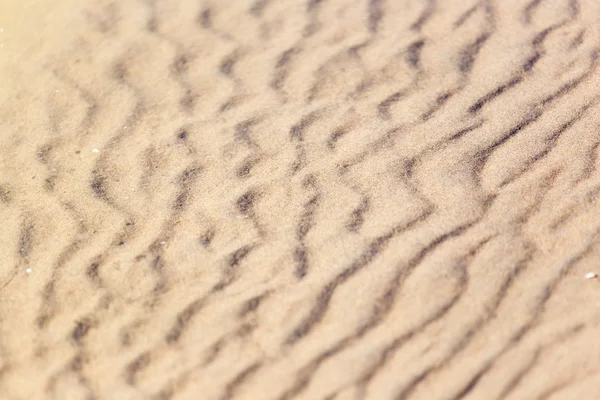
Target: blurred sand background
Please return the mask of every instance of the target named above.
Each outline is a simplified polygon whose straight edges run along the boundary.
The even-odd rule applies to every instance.
[[[0,15],[0,399],[590,399],[600,399],[600,281],[592,274],[600,272],[600,3],[593,0],[281,0],[149,0],[145,1],[1,0]]]

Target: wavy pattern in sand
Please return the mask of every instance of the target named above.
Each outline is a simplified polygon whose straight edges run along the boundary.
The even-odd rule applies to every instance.
[[[600,30],[600,4],[592,0],[474,1],[443,0],[125,1],[85,1],[61,12],[68,23],[50,28],[60,40],[51,46],[31,47],[5,62],[0,122],[0,392],[5,399],[443,399],[591,399],[600,397],[600,345],[596,339],[600,318],[600,286],[583,275],[600,268]]]

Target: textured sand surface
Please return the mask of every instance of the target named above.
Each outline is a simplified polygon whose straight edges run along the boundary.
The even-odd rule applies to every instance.
[[[0,399],[325,399],[332,400],[385,399],[435,400],[600,399],[600,280],[585,277],[600,268],[600,3],[595,0],[146,0],[0,0]]]

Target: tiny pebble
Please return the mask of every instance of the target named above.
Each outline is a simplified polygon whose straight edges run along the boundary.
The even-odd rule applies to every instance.
[[[165,245],[167,243],[165,241],[161,241],[160,243],[161,245]]]
[[[26,270],[26,274],[27,272],[28,274],[32,272],[32,269],[31,268],[27,268]]]
[[[585,276],[586,279],[594,279],[598,277],[598,275],[594,272],[588,272]]]
[[[95,148],[91,150],[93,151],[91,152],[98,153],[101,151],[99,149]]]

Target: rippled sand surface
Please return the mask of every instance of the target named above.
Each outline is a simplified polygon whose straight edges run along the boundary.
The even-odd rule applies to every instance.
[[[232,399],[275,400],[442,399],[600,399],[600,279],[600,159],[600,2],[592,0],[252,0],[0,1],[0,399]]]

